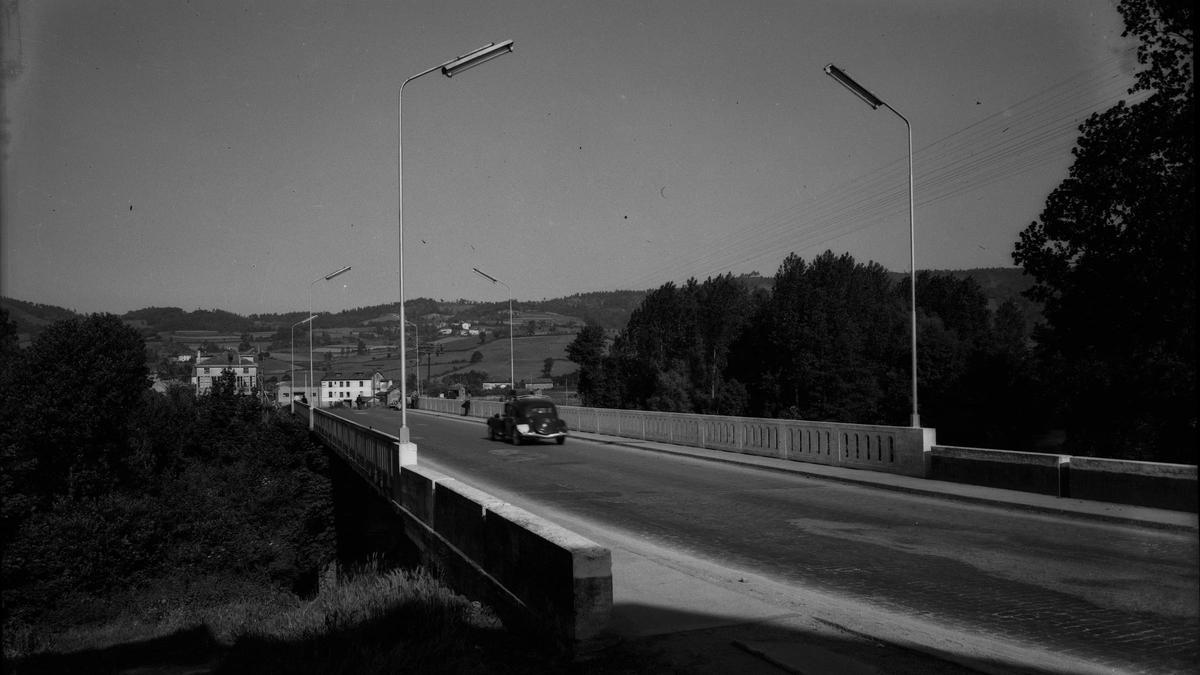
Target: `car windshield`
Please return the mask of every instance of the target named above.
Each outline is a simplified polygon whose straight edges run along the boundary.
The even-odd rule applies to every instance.
[[[530,406],[525,409],[526,415],[530,416],[541,415],[552,415],[556,412],[552,406]]]

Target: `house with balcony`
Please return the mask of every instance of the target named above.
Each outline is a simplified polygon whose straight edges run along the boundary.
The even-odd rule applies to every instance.
[[[204,355],[198,352],[193,369],[192,383],[198,396],[211,390],[214,381],[227,371],[231,372],[235,375],[237,390],[248,393],[258,386],[258,368],[254,354],[240,354],[235,351],[227,351],[214,354]]]

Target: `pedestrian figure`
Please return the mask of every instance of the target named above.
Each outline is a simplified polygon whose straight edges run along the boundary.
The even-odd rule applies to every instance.
[[[465,398],[461,406],[463,411],[461,415],[465,416],[469,415],[470,411],[471,403],[469,396]]]

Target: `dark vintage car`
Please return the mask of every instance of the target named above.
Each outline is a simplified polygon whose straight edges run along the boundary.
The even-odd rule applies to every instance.
[[[557,444],[565,443],[567,432],[566,423],[558,417],[556,406],[549,398],[538,396],[523,396],[505,403],[503,414],[496,414],[487,420],[489,439],[494,440],[501,438],[507,439],[515,445],[519,445],[526,441],[554,439]]]

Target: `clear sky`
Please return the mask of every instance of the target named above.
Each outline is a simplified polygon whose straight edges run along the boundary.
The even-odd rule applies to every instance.
[[[595,290],[640,289],[728,272],[773,274],[789,251],[810,259],[828,248],[899,271],[908,270],[907,156],[904,124],[886,109],[872,110],[822,71],[832,61],[912,121],[915,147],[917,267],[945,269],[1009,266],[1017,233],[1036,218],[1048,193],[1065,177],[1079,122],[1124,97],[1136,62],[1113,2],[1106,0],[670,0],[422,1],[384,2],[172,0],[18,1],[4,19],[6,122],[0,286],[3,295],[90,312],[172,306],[256,313],[306,309],[334,310],[398,300],[397,88],[405,78],[490,42],[515,40],[513,53],[449,79],[436,72],[407,85],[404,95],[405,296],[495,301],[509,294],[471,272],[475,266],[506,283],[517,299],[542,299]],[[309,283],[347,264],[354,269],[330,282]]]

